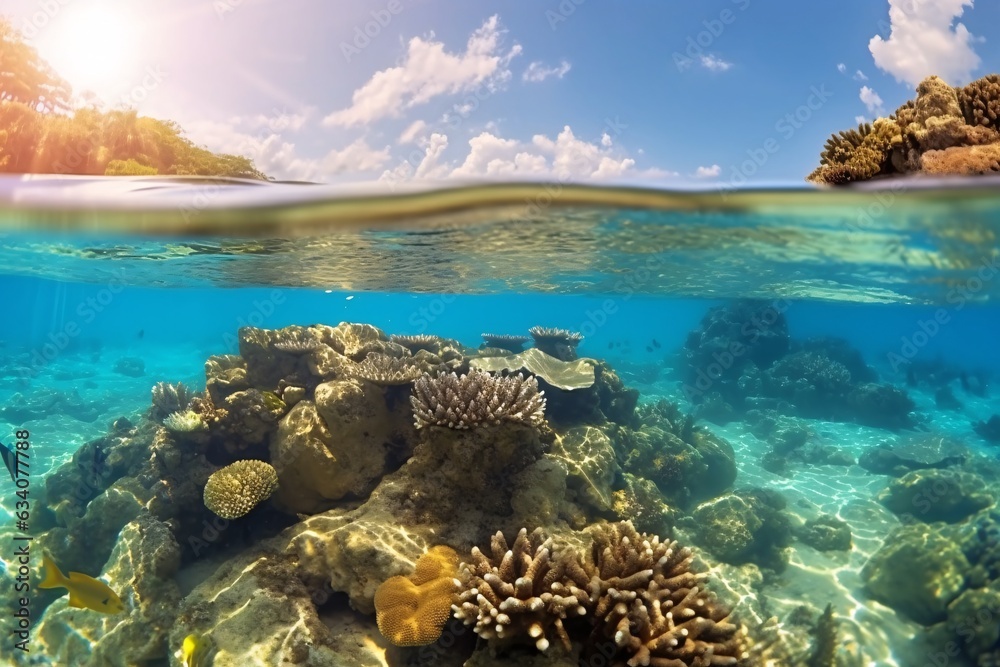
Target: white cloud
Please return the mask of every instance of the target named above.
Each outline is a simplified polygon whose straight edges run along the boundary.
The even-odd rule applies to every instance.
[[[716,56],[709,54],[705,54],[700,57],[700,64],[707,69],[718,72],[729,70],[733,65],[731,62],[724,61]]]
[[[532,62],[524,72],[521,78],[525,81],[532,82],[541,82],[552,76],[561,79],[564,75],[570,71],[571,67],[569,61],[563,60],[558,67],[547,67],[540,61]]]
[[[286,131],[299,131],[315,112],[316,107],[304,107],[300,112],[276,111],[271,115],[259,114],[251,116],[240,116],[231,118],[230,122],[234,125],[252,130],[265,129],[275,133],[280,133]]]
[[[407,127],[400,135],[397,143],[401,144],[413,143],[425,135],[427,128],[427,123],[422,120],[416,120]]]
[[[609,134],[606,132],[602,134],[601,141],[601,145],[606,148],[612,146],[612,140]]]
[[[863,86],[860,90],[859,95],[860,100],[864,103],[869,113],[876,114],[882,114],[883,101],[879,95],[873,90],[867,86]]]
[[[973,43],[978,41],[963,24],[954,21],[963,15],[965,6],[973,7],[973,0],[889,0],[890,35],[886,38],[876,35],[869,41],[869,49],[877,66],[902,81],[915,85],[926,76],[937,74],[954,86],[971,79],[972,73],[980,64],[980,57],[974,52]]]
[[[714,164],[708,167],[704,166],[699,166],[696,170],[694,174],[696,178],[713,178],[718,177],[721,173],[721,168],[719,164]]]
[[[389,148],[373,149],[363,138],[359,138],[345,148],[332,150],[320,161],[319,168],[320,172],[325,175],[334,175],[349,172],[361,172],[377,170],[383,167],[390,159]]]
[[[484,176],[556,178],[562,180],[598,180],[625,177],[661,178],[677,174],[657,169],[636,170],[635,160],[612,150],[609,135],[603,135],[599,145],[576,138],[569,126],[565,126],[555,139],[542,135],[536,135],[528,142],[502,138],[486,131],[469,140],[470,151],[462,163],[452,170],[451,177],[480,177]]]
[[[446,53],[443,42],[435,41],[432,33],[427,39],[415,37],[409,41],[406,57],[401,65],[376,72],[366,84],[354,91],[350,107],[333,112],[324,118],[323,123],[328,126],[350,126],[366,124],[385,117],[399,117],[403,111],[425,103],[438,96],[469,91],[481,86],[491,90],[497,89],[512,77],[508,65],[512,59],[521,53],[521,46],[516,43],[504,52],[502,42],[506,31],[501,28],[498,16],[494,15],[470,36],[463,54]]]
[[[845,64],[840,62],[837,66],[838,71],[841,73],[845,73],[847,68]]]
[[[866,117],[862,115],[857,115],[854,120],[859,125],[864,123],[869,122],[867,118]]]
[[[860,70],[856,70],[855,74],[853,75],[853,79],[857,81],[867,81],[868,77]]]

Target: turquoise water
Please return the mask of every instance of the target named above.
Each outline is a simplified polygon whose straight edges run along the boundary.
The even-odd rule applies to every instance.
[[[1000,200],[989,181],[914,190],[820,192],[798,189],[727,193],[671,193],[529,184],[385,197],[301,186],[239,186],[165,179],[4,181],[0,222],[0,282],[5,326],[0,335],[0,442],[30,442],[30,521],[19,529],[14,481],[0,483],[5,643],[1,654],[18,664],[179,665],[176,654],[191,633],[214,646],[214,665],[626,664],[630,651],[585,618],[567,620],[568,651],[544,613],[545,652],[526,628],[488,658],[487,642],[455,618],[424,647],[395,647],[375,624],[376,587],[393,575],[410,575],[419,556],[434,545],[448,546],[467,562],[474,544],[487,553],[491,535],[543,528],[559,546],[583,539],[588,528],[630,519],[638,530],[691,547],[720,604],[756,643],[739,664],[977,665],[999,656],[1000,569],[997,565],[1000,424],[998,327]],[[586,358],[600,369],[591,387],[559,389],[558,372],[514,364],[509,368],[537,378],[547,400],[544,425],[412,429],[412,379],[392,384],[358,376],[366,354],[416,359],[421,345],[389,336],[430,335],[431,372],[469,373],[478,361],[508,354],[483,345],[483,332],[525,336],[537,325],[580,333],[583,340],[557,349],[555,366]],[[206,508],[202,490],[215,470],[245,459],[269,461],[277,469],[278,490],[243,517],[224,519]],[[66,571],[103,577],[126,605],[122,615],[69,607],[65,589],[39,590],[43,548]],[[199,430],[169,429],[150,392],[157,382],[182,383],[201,395]],[[17,537],[31,537],[28,653],[17,647]],[[690,431],[661,400],[695,419]],[[828,604],[834,623],[819,620]]]

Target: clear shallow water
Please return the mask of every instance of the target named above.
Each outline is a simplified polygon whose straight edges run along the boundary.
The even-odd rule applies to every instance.
[[[462,664],[473,648],[466,637],[432,652],[393,648],[381,637],[356,581],[408,572],[427,535],[419,525],[362,519],[367,531],[408,536],[370,538],[401,559],[392,567],[365,552],[357,557],[373,567],[346,575],[331,564],[325,589],[301,551],[299,568],[310,594],[279,603],[320,621],[343,645],[286,618],[261,617],[253,634],[236,624],[248,590],[224,573],[269,538],[273,545],[313,515],[309,530],[333,536],[342,528],[316,528],[323,512],[342,513],[364,502],[381,476],[399,475],[394,459],[360,492],[331,502],[333,507],[292,507],[280,499],[200,546],[210,514],[199,502],[204,473],[237,459],[268,457],[268,446],[227,453],[220,443],[249,436],[229,434],[214,444],[181,444],[186,468],[146,468],[156,426],[148,414],[152,384],[166,380],[205,390],[205,362],[211,355],[240,353],[239,328],[370,323],[388,334],[432,334],[457,340],[471,359],[484,332],[524,334],[535,324],[581,332],[578,355],[607,363],[646,405],[666,398],[733,447],[736,482],[703,498],[709,505],[746,504],[750,487],[779,494],[765,531],[747,514],[710,515],[698,502],[683,502],[649,459],[629,464],[630,439],[614,439],[606,492],[623,491],[629,475],[654,477],[673,515],[656,526],[699,552],[749,628],[774,616],[790,655],[810,655],[811,627],[828,602],[837,620],[839,664],[921,665],[959,641],[947,664],[970,664],[995,650],[987,623],[974,626],[970,642],[955,627],[989,605],[992,502],[999,492],[996,447],[974,427],[1000,411],[995,378],[1000,374],[996,272],[1000,203],[990,187],[887,192],[840,192],[670,193],[562,188],[549,205],[538,206],[542,185],[411,195],[405,200],[330,201],[331,191],[307,186],[216,186],[132,180],[69,180],[64,190],[43,179],[5,183],[0,284],[8,325],[0,335],[0,439],[8,445],[20,428],[32,433],[33,537],[57,554],[62,569],[105,574],[130,608],[123,618],[65,609],[65,591],[33,593],[32,656],[58,664],[129,664],[140,653],[147,664],[163,664],[189,631],[216,638],[216,664],[273,664],[296,651],[274,638],[287,635],[318,644],[331,640],[340,663],[318,650],[304,664]],[[183,512],[167,521],[178,543],[178,564],[160,577],[121,566],[152,548],[135,537],[134,515],[115,499],[132,492],[154,517],[171,514],[130,486],[130,477],[146,487],[170,488]],[[133,451],[130,472],[94,488],[82,505],[66,506],[57,466],[92,453],[97,439],[105,452]],[[852,390],[829,379],[853,359],[838,345],[809,340],[837,336],[871,368],[867,381],[897,388],[913,402],[906,423],[881,423],[877,415],[901,411],[866,400],[834,405]],[[485,528],[456,510],[438,532],[461,553],[509,525],[556,498],[548,486]],[[755,372],[736,354],[734,376],[714,352],[750,322],[750,332],[779,333],[787,347]],[[823,515],[845,522],[853,537],[848,549],[819,550],[801,527]],[[915,473],[861,465],[861,459],[881,445],[933,469]],[[725,534],[768,533],[743,552],[699,529],[711,520],[723,520]],[[823,356],[821,368],[786,377],[773,365],[805,350]],[[717,362],[723,378],[712,377],[730,411],[690,390]],[[905,539],[926,544],[933,569],[885,550]],[[592,523],[617,517],[582,500],[571,475],[566,498]],[[12,483],[0,499],[6,544],[17,534]],[[907,599],[884,592],[896,583],[881,572],[898,572],[925,595]],[[616,433],[643,433],[643,426],[587,417],[588,425]],[[571,512],[535,521],[552,531],[572,523]],[[218,596],[225,601],[199,617],[193,606]],[[531,653],[512,652],[497,664],[526,664]],[[574,426],[564,415],[551,423],[562,437]],[[929,485],[911,499],[899,490],[909,484]],[[756,298],[750,310],[732,309],[733,299]],[[910,519],[885,493],[910,502]],[[961,545],[962,554],[940,554],[944,543]],[[240,220],[248,223],[246,237],[229,233]],[[805,444],[780,449],[794,431]],[[776,312],[788,326],[758,322]],[[922,507],[964,506],[955,515]],[[694,488],[707,480],[692,476],[677,483]],[[107,536],[94,529],[101,521],[114,528]],[[124,234],[126,224],[152,235]],[[186,474],[202,480],[183,489]]]

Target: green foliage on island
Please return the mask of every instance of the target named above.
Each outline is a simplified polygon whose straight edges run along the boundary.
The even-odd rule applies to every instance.
[[[97,175],[145,175],[150,174],[220,176],[267,180],[248,157],[214,153],[191,142],[176,123],[138,115],[135,109],[100,110],[94,107],[72,108],[71,89],[6,20],[0,17],[0,173],[47,173]]]

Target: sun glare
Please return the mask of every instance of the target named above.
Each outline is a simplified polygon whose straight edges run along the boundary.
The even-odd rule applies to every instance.
[[[34,43],[42,57],[73,87],[74,93],[84,95],[89,92],[95,94],[105,102],[113,104],[127,83],[124,76],[134,69],[137,46],[136,23],[122,9],[92,2],[64,6],[40,32]]]

